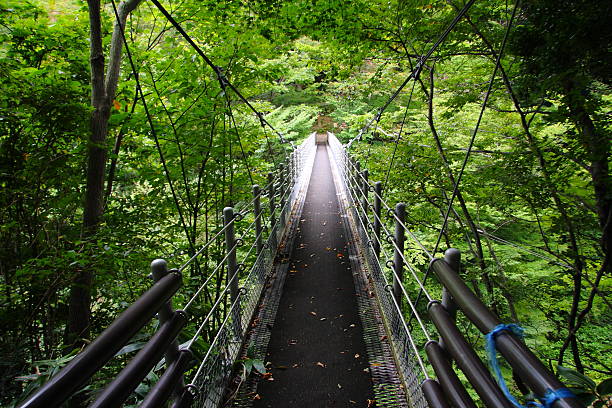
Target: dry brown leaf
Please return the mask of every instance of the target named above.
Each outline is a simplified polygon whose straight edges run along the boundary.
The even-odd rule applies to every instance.
[[[324,368],[327,366],[325,364],[321,362],[317,362],[316,365]]]

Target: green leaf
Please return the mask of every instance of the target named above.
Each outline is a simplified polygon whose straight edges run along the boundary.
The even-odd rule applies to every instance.
[[[266,373],[266,369],[262,360],[256,359],[254,360],[252,360],[253,368],[254,366],[255,370],[261,374],[265,374]]]
[[[595,382],[578,371],[561,366],[558,366],[558,374],[565,379],[570,384],[582,387],[586,390],[594,390],[596,386]]]
[[[134,342],[136,343],[131,343],[125,346],[116,353],[115,357],[130,353],[134,351],[136,351],[142,349],[146,343],[147,342]]]

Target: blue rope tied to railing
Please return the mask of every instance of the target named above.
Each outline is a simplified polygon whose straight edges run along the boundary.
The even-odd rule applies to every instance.
[[[502,331],[510,331],[518,337],[522,339],[524,336],[524,329],[516,324],[499,324],[485,336],[486,340],[486,348],[489,364],[495,376],[500,388],[508,400],[517,408],[527,408],[520,404],[510,392],[504,379],[497,359],[496,338]],[[575,398],[575,395],[568,389],[563,387],[555,390],[547,389],[543,397],[538,397],[542,403],[531,401],[526,405],[540,408],[552,408],[554,403],[558,400],[564,398]]]
[[[547,408],[552,408],[554,403],[558,400],[564,398],[574,398],[576,397],[569,389],[565,388],[560,388],[556,390],[547,389],[545,394],[543,398],[540,398],[542,404],[535,402],[529,402],[527,406],[531,406]]]
[[[497,335],[503,331],[510,331],[520,338],[524,338],[524,329],[516,324],[499,324],[485,336],[486,340],[486,348],[489,364],[495,376],[499,386],[506,397],[512,404],[518,408],[524,408],[510,392],[502,375],[497,358],[496,341]]]

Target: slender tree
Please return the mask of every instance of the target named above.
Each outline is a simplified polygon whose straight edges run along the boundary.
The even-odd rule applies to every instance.
[[[102,219],[104,204],[105,171],[107,160],[107,149],[106,142],[111,108],[116,91],[121,68],[123,41],[122,33],[128,16],[139,4],[142,0],[124,0],[117,7],[118,19],[115,23],[110,46],[108,65],[105,64],[102,27],[102,17],[100,0],[88,0],[90,29],[91,105],[93,109],[91,115],[91,131],[88,142],[87,180],[84,206],[82,235],[85,240],[92,237],[98,230]],[[87,266],[76,271],[70,291],[68,323],[66,329],[65,344],[70,349],[83,343],[81,339],[88,338],[89,332],[92,287],[94,272],[92,267]]]

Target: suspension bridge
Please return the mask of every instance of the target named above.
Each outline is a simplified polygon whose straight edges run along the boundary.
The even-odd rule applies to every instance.
[[[454,320],[458,309],[493,343],[493,354],[499,351],[519,379],[548,407],[580,407],[564,385],[527,349],[514,325],[503,325],[460,278],[460,256],[457,250],[448,249],[443,258],[435,258],[405,225],[406,205],[386,203],[381,181],[371,182],[366,169],[356,162],[333,134],[312,135],[292,151],[285,162],[270,174],[268,186],[254,188],[252,201],[239,210],[228,207],[223,212],[225,224],[216,234],[225,237],[226,255],[182,310],[174,310],[171,297],[181,288],[181,273],[199,254],[176,269],[170,269],[163,259],[152,262],[152,275],[156,282],[77,357],[28,400],[22,407],[57,407],[75,393],[156,315],[161,325],[147,343],[92,403],[93,407],[121,406],[164,355],[167,369],[139,406],[160,407],[173,400],[172,407],[276,407],[287,406],[476,407],[478,399],[488,407],[515,407],[502,378],[497,379],[466,340]],[[226,287],[200,323],[193,339],[179,347],[175,338],[190,318],[190,309],[219,268],[227,271]],[[211,317],[220,311],[223,318],[213,334],[207,351],[199,362],[190,349],[207,327],[214,327]],[[419,256],[431,261],[429,268],[444,287],[437,300],[414,260]],[[408,281],[416,283],[428,301],[427,315],[422,315],[403,283]],[[265,366],[244,375],[247,362],[264,361]],[[406,239],[418,250],[405,251]],[[470,387],[458,376],[456,369],[463,373]]]
[[[449,247],[441,258],[435,256],[489,96],[512,21],[508,26],[475,128],[434,248],[430,251],[406,225],[407,205],[385,200],[384,180],[370,180],[367,167],[352,157],[349,147],[366,133],[410,81],[417,79],[425,63],[475,1],[469,1],[415,66],[407,78],[352,141],[343,146],[333,133],[313,134],[289,152],[268,175],[266,186],[253,185],[252,198],[237,208],[227,207],[222,212],[223,225],[183,264],[173,265],[160,258],[151,263],[153,285],[75,358],[20,406],[25,408],[61,406],[88,383],[144,328],[157,327],[148,341],[90,403],[91,407],[122,407],[153,369],[165,364],[165,370],[140,403],[140,407],[304,407],[478,407],[503,408],[522,407],[507,387],[498,359],[501,354],[519,388],[533,394],[531,406],[569,408],[581,406],[572,393],[534,355],[522,340],[522,329],[515,324],[504,324],[462,280],[460,251]],[[183,272],[200,261],[210,246],[224,239],[226,252],[210,268],[186,303],[179,305],[172,299],[184,284]],[[286,141],[187,34],[157,0],[151,1],[214,71],[223,90],[231,90],[282,142]],[[483,361],[457,324],[457,313],[462,313],[486,338],[488,361]],[[212,284],[222,284],[218,295],[204,308],[199,307]],[[189,341],[179,344],[178,337],[188,327],[194,327]],[[125,36],[123,40],[137,83],[138,78]],[[137,84],[143,104],[146,96]],[[154,127],[145,105],[153,135]],[[418,303],[425,299],[426,309]]]

